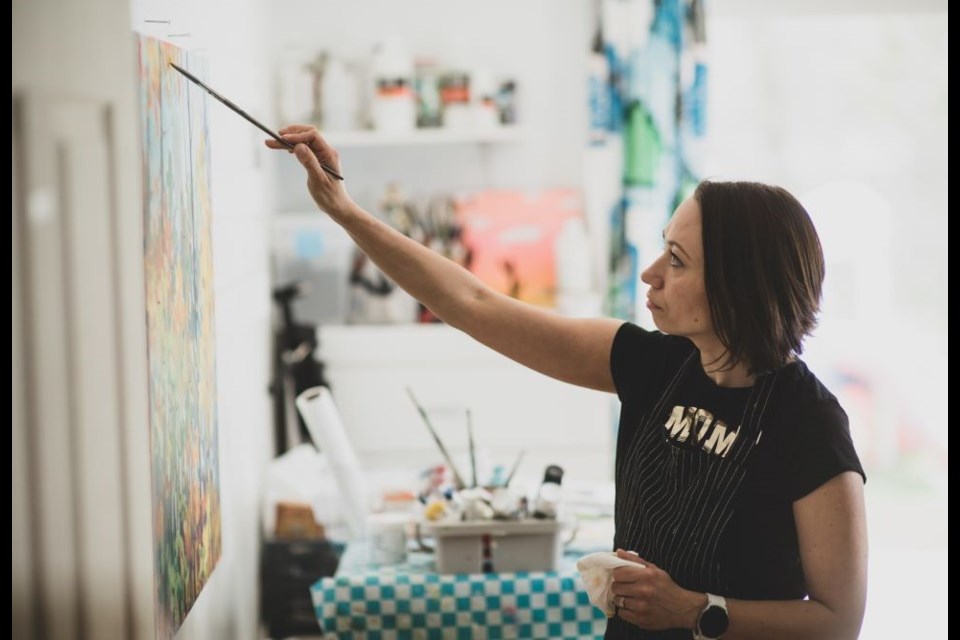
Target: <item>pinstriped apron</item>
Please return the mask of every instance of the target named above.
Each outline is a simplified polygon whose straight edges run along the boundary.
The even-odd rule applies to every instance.
[[[616,465],[615,548],[633,550],[668,573],[675,582],[685,588],[722,594],[730,590],[723,580],[724,568],[718,553],[718,545],[732,517],[737,493],[746,473],[749,455],[760,439],[762,419],[777,376],[777,372],[757,378],[747,399],[737,437],[724,457],[693,446],[680,446],[670,438],[664,422],[684,375],[701,365],[695,350],[673,376],[648,414],[644,416]]]

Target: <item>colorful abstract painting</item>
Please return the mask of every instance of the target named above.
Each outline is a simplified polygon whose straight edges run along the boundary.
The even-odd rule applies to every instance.
[[[610,273],[607,305],[610,315],[655,328],[639,290],[639,273],[662,252],[662,229],[678,204],[691,193],[701,178],[702,147],[707,131],[707,90],[708,74],[704,0],[600,0],[601,14],[598,30],[606,39],[602,46],[610,69],[607,101],[612,105],[608,139],[620,136],[622,191],[608,204],[611,228]],[[626,31],[617,25],[630,18],[632,27]]]
[[[463,241],[472,253],[468,268],[482,280],[496,290],[527,302],[547,307],[555,306],[556,288],[555,247],[557,237],[567,220],[584,215],[580,191],[573,189],[546,189],[534,191],[510,190],[487,190],[456,199],[455,206],[457,219],[463,229]]]
[[[144,223],[145,287],[149,374],[150,433],[158,638],[173,637],[210,576],[221,555],[221,537],[210,197],[205,94],[189,85],[168,63],[175,63],[203,77],[203,67],[194,56],[174,46],[146,36],[138,36],[144,184]]]

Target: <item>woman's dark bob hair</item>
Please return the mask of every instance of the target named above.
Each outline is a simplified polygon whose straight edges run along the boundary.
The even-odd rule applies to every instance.
[[[696,188],[694,196],[701,208],[705,287],[714,329],[727,350],[724,361],[719,364],[723,370],[745,362],[751,373],[762,374],[781,367],[801,353],[803,340],[816,326],[825,269],[821,245],[810,217],[798,200],[783,188],[752,182],[723,182],[703,181]]]

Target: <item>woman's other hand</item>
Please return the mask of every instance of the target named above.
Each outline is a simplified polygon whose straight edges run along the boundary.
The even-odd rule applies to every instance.
[[[613,570],[612,590],[618,616],[644,629],[655,630],[674,628],[692,629],[695,625],[699,614],[706,602],[706,595],[684,589],[678,586],[667,573],[634,553],[618,549],[617,557],[637,563],[635,567],[618,567]]]

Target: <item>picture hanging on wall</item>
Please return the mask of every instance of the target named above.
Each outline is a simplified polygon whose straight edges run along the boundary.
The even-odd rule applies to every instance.
[[[190,87],[188,82],[170,66],[171,61],[203,77],[203,62],[177,46],[137,34],[143,155],[145,292],[149,371],[148,377],[157,633],[158,639],[174,636],[221,557],[221,529],[215,355],[209,154],[204,93]]]
[[[484,190],[454,199],[457,219],[462,227],[463,241],[470,251],[469,269],[491,288],[526,302],[550,308],[555,306],[556,294],[555,243],[566,221],[583,216],[582,196],[578,190],[569,188],[557,188],[530,191],[503,189]]]

